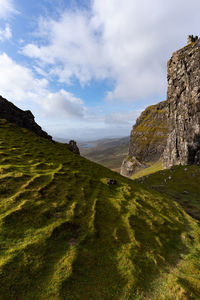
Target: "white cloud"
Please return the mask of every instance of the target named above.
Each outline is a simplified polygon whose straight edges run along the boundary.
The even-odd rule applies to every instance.
[[[14,7],[13,1],[11,0],[0,0],[0,19],[4,19],[8,20],[8,19],[12,14],[16,14],[18,13],[16,9]],[[4,28],[0,28],[0,42],[7,40],[8,40],[12,37],[12,33],[10,25],[7,23]]]
[[[37,100],[38,96],[42,97],[45,93],[45,88],[47,87],[48,83],[46,79],[39,79],[35,78],[33,72],[28,68],[18,64],[9,57],[5,52],[0,55],[0,90],[3,95],[9,99],[13,99],[16,101]]]
[[[39,64],[50,67],[49,75],[56,75],[61,82],[69,83],[74,76],[83,84],[89,83],[91,79],[103,79],[110,78],[115,81],[115,88],[107,95],[107,99],[136,100],[154,95],[164,95],[166,88],[166,63],[172,53],[175,49],[185,45],[188,34],[198,34],[200,4],[199,0],[168,0],[164,1],[156,0],[128,0],[124,1],[118,0],[93,0],[91,6],[91,11],[80,10],[64,11],[58,20],[54,20],[50,18],[40,19],[39,26],[39,30],[40,38],[44,39],[43,43],[36,42],[25,46],[22,52],[27,56],[38,59]]]
[[[64,90],[60,90],[59,92],[55,93],[49,93],[46,98],[42,105],[47,116],[60,117],[81,118],[83,118],[86,108],[85,108],[82,100],[78,98],[77,98],[70,93]]]
[[[11,0],[0,0],[0,18],[6,19],[9,15],[13,14],[18,13],[16,9],[14,7],[13,1]]]
[[[99,27],[95,29],[89,17],[86,12],[80,12],[65,12],[61,17],[59,21],[41,19],[39,25],[40,31],[40,35],[49,40],[49,45],[41,47],[35,44],[27,44],[23,50],[23,53],[28,56],[33,58],[37,58],[45,64],[49,64],[53,65],[51,74],[58,76],[60,81],[69,83],[71,78],[75,76],[79,79],[82,84],[84,84],[92,79],[92,78],[103,79],[108,76],[109,73],[107,67],[108,63],[105,59],[105,55],[102,53],[103,49],[99,44],[99,39],[98,32],[94,32],[95,30],[99,31]]]
[[[118,112],[107,114],[105,117],[105,123],[114,126],[118,125],[122,126],[126,126],[130,124],[133,125],[135,123],[136,119],[139,115],[142,112],[140,111],[134,110],[136,111],[122,112]]]
[[[48,81],[45,79],[37,79],[34,73],[29,69],[17,63],[10,58],[7,54],[3,53],[4,54],[0,54],[0,87],[1,95],[11,101],[16,102],[14,103],[21,102],[21,103],[25,102],[29,109],[33,108],[34,111],[34,106],[37,106],[37,110],[41,112],[40,113],[52,118],[61,117],[68,117],[72,118],[77,117],[83,117],[85,110],[84,104],[81,99],[77,98],[70,93],[64,90],[63,89],[55,93],[50,92],[48,86]]]
[[[138,111],[110,113],[109,114],[104,111],[91,111],[85,107],[83,101],[67,91],[62,89],[53,93],[49,91],[48,81],[45,79],[37,79],[33,71],[26,67],[14,62],[7,54],[3,53],[0,56],[0,92],[2,96],[15,103],[15,104],[23,109],[29,109],[34,113],[39,124],[51,134],[58,137],[65,137],[83,139],[93,139],[106,136],[109,137],[127,135],[131,128],[131,127],[139,113]]]
[[[11,38],[12,36],[12,34],[9,24],[6,24],[5,28],[4,29],[0,29],[0,41],[3,41]]]

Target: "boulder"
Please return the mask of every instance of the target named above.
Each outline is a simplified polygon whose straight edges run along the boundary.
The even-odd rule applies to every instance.
[[[77,141],[71,140],[69,142],[69,150],[76,154],[80,155],[80,152],[76,142]]]

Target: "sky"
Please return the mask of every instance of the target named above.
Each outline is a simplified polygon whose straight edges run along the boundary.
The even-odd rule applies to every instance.
[[[200,0],[194,0],[64,0],[0,0],[0,95],[12,102],[23,110],[31,110],[40,126],[54,137],[81,140],[89,140],[110,137],[120,137],[129,135],[130,131],[141,111],[148,106],[166,99],[167,89],[167,63],[173,52],[185,46],[189,34],[200,35]]]

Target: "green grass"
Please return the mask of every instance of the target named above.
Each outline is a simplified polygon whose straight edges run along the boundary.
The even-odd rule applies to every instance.
[[[50,299],[89,300],[114,299],[118,300],[137,299],[198,299],[200,295],[200,230],[198,222],[185,213],[181,206],[167,194],[156,190],[148,184],[135,182],[72,153],[65,144],[52,143],[35,135],[27,130],[18,128],[4,120],[0,120],[0,283],[0,299],[28,299]],[[117,179],[117,184],[112,186],[107,185],[107,178],[113,178]]]
[[[131,179],[138,179],[138,178],[146,176],[154,173],[159,171],[163,169],[163,163],[160,161],[159,161],[155,163],[149,167],[142,169],[134,174],[135,175],[131,176]]]
[[[181,204],[184,209],[193,217],[200,220],[200,167],[195,165],[190,166],[176,166],[171,169],[163,170],[149,176],[143,178],[142,181],[149,186],[159,192],[166,195]]]

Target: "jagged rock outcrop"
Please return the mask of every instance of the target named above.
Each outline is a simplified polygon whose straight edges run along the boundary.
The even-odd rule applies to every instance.
[[[164,167],[168,168],[174,165],[200,164],[200,39],[195,38],[192,43],[174,53],[168,64],[168,82],[167,103],[167,107],[169,122],[169,135],[163,157],[164,163]]]
[[[69,150],[76,154],[80,155],[80,152],[76,142],[74,140],[70,140],[69,143]]]
[[[155,105],[150,106],[145,109],[137,120],[131,132],[130,138],[129,151],[128,157],[123,161],[120,174],[129,177],[134,173],[140,169],[148,166],[154,162],[158,161],[161,157],[166,146],[167,136],[168,132],[167,111],[167,105],[166,100]]]
[[[130,158],[129,156],[123,160],[120,172],[121,175],[128,177],[130,177],[136,172],[143,168],[147,168],[145,167],[147,166],[141,163],[134,157]]]
[[[29,110],[25,111],[22,110],[17,107],[12,103],[7,100],[1,96],[0,97],[0,117],[1,119],[5,119],[12,123],[15,123],[17,126],[28,129],[32,131],[38,135],[47,139],[52,140],[52,137],[48,135],[45,131],[43,131],[39,125],[35,122],[33,114]]]

